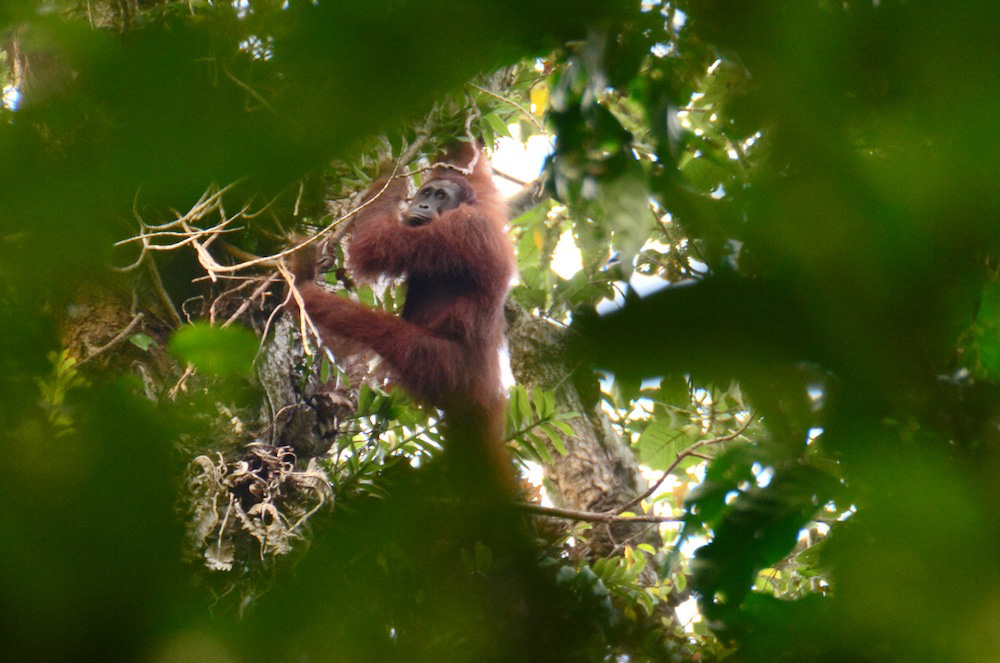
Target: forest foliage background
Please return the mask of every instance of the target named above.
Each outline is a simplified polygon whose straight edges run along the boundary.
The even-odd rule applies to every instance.
[[[1000,658],[1000,498],[998,213],[1000,4],[970,0],[759,0],[423,2],[41,0],[0,3],[0,85],[0,448],[6,461],[0,487],[0,640],[12,659],[567,661],[994,661]],[[554,147],[541,176],[511,203],[520,277],[511,294],[509,445],[518,461],[539,471],[554,508],[529,495],[527,505],[501,509],[457,501],[438,482],[436,418],[371,378],[305,349],[297,325],[273,313],[284,291],[276,260],[293,232],[342,236],[350,209],[387,155],[414,173],[467,126],[487,141],[547,135]],[[327,278],[363,301],[396,308],[403,290],[357,287],[341,269]],[[580,251],[580,270],[560,276],[552,257],[569,245]],[[623,305],[602,316],[594,308],[610,298]],[[697,617],[676,607],[695,598]],[[654,293],[627,283],[667,284]]]

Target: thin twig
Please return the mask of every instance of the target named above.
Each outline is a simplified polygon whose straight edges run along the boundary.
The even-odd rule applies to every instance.
[[[252,301],[263,294],[277,278],[279,274],[272,274],[267,277],[255,291],[247,298],[244,301],[232,316],[225,321],[221,326],[226,327],[230,325],[242,315],[250,305]]]
[[[253,219],[258,217],[267,212],[270,208],[276,204],[288,189],[288,187],[277,194],[269,201],[264,204],[261,208],[251,212],[247,211],[244,215],[244,219]],[[300,196],[302,184],[300,180]]]
[[[494,169],[493,174],[513,183],[523,187],[529,186],[533,182],[528,182],[517,178],[501,171]]]
[[[232,232],[239,229],[223,229],[226,224],[233,220],[230,220],[207,229],[192,228],[176,231],[159,230],[153,233],[137,235],[117,242],[113,246],[120,246],[137,241],[144,242],[149,239],[171,237],[184,238],[179,242],[172,244],[148,245],[146,249],[164,251],[177,249],[189,243],[200,236],[213,236],[220,232]]]
[[[254,282],[258,281],[260,277],[259,275],[249,276],[225,275],[217,275],[217,280],[248,282]],[[192,278],[192,283],[200,283],[213,280],[207,275],[203,276]]]
[[[211,279],[215,280],[224,274],[236,272],[257,266],[273,266],[282,258],[305,246],[319,241],[338,227],[343,226],[337,237],[343,235],[353,218],[382,195],[392,180],[401,177],[399,164],[410,162],[430,137],[425,131],[419,134],[412,144],[401,155],[385,185],[369,199],[333,220],[313,236],[298,242],[272,255],[260,257],[248,255],[241,256],[242,262],[232,265],[222,265],[214,260],[206,248],[222,233],[234,230],[226,227],[239,218],[251,218],[261,211],[251,213],[248,205],[230,218],[223,217],[222,221],[206,229],[197,228],[191,224],[216,209],[222,210],[221,205],[222,197],[242,180],[237,181],[214,191],[212,187],[205,191],[192,208],[183,215],[175,212],[178,218],[167,223],[156,225],[146,223],[138,212],[138,193],[133,205],[133,214],[140,226],[140,234],[116,243],[122,245],[132,242],[140,242],[142,246],[139,258],[132,264],[118,269],[126,272],[138,266],[149,251],[165,251],[177,249],[187,245],[193,246],[200,262]],[[180,238],[180,241],[157,245],[152,243],[155,238]],[[475,165],[474,159],[469,168]],[[474,116],[470,116],[469,124]]]
[[[115,267],[115,271],[128,272],[140,267],[150,250],[172,250],[189,243],[185,241],[171,245],[153,245],[150,240],[155,237],[190,237],[190,232],[178,232],[177,228],[184,229],[186,223],[203,218],[209,212],[220,204],[221,197],[242,180],[238,180],[225,187],[212,192],[214,185],[206,190],[192,208],[184,216],[174,211],[178,218],[163,224],[147,224],[139,213],[138,208],[139,189],[137,189],[133,202],[133,215],[139,225],[140,232],[138,236],[117,242],[116,247],[134,241],[140,241],[142,246],[139,255],[134,262],[123,267]],[[221,232],[226,223],[225,219],[222,224],[201,232],[206,233]]]
[[[76,363],[77,368],[80,366],[113,347],[127,337],[144,317],[143,313],[139,312],[124,329],[117,334],[107,343],[91,353],[85,358]]]
[[[172,400],[176,399],[177,394],[184,386],[188,377],[194,373],[194,366],[189,363],[181,377],[172,389],[168,393],[168,397]]]
[[[279,272],[289,286],[289,295],[295,299],[298,308],[299,316],[299,321],[303,342],[303,350],[307,356],[312,356],[313,352],[307,342],[308,335],[307,330],[317,339],[318,343],[322,344],[322,338],[310,317],[306,311],[305,305],[301,295],[294,282],[294,277],[283,264],[279,264],[278,267]],[[289,300],[287,296],[283,306],[288,303]]]
[[[632,535],[619,542],[615,542],[613,548],[607,556],[610,557],[621,554],[624,548],[634,541],[646,536],[649,531],[654,528],[654,524],[650,524],[649,526],[641,528]]]
[[[209,311],[209,323],[214,325],[216,321],[216,312],[218,307],[228,298],[235,295],[242,290],[255,283],[259,279],[241,279],[238,284],[221,293],[212,300]],[[193,301],[197,298],[191,298],[185,302],[185,306],[189,302]],[[198,296],[197,299],[205,299],[201,296]]]
[[[293,216],[298,217],[303,196],[304,192],[304,182],[300,180],[298,193],[294,205],[293,212]]]
[[[592,512],[544,506],[532,503],[514,502],[515,508],[538,515],[587,522],[611,523],[616,522],[647,523],[680,522],[683,517],[673,516],[662,516],[647,514],[643,514],[632,516],[623,516],[610,512]]]
[[[275,265],[278,260],[308,245],[316,242],[340,223],[357,214],[381,196],[388,187],[391,178],[372,198],[334,220],[316,234],[272,255],[250,260],[234,265],[213,265],[213,270],[217,272],[234,272],[258,265]]]
[[[181,317],[167,293],[155,263],[150,256],[145,261],[149,272],[153,287],[158,296],[166,309],[169,316],[175,325],[179,327],[183,325],[183,321]]]

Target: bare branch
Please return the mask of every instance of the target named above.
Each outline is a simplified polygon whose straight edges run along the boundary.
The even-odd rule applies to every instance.
[[[222,327],[227,327],[240,317],[250,305],[252,301],[263,294],[277,279],[278,274],[270,274],[261,284],[240,306],[222,325]]]
[[[493,174],[501,178],[523,187],[529,186],[532,183],[517,178],[513,176],[498,170],[494,169]]]
[[[515,508],[538,515],[587,522],[611,523],[616,522],[647,523],[680,522],[683,518],[675,516],[662,516],[646,514],[631,516],[624,516],[611,512],[592,512],[544,506],[532,503],[514,502]]]
[[[165,288],[155,263],[151,257],[147,257],[145,261],[152,283],[154,290],[166,309],[169,316],[176,326],[183,326],[183,321]]]
[[[307,343],[308,334],[307,329],[318,342],[322,343],[322,338],[306,311],[305,305],[301,295],[295,285],[293,276],[284,265],[279,263],[278,268],[281,275],[285,280],[289,287],[289,295],[294,298],[298,306],[300,327],[303,341],[303,346],[304,352],[310,356],[314,353]],[[288,302],[287,296],[283,305]]]
[[[113,337],[110,341],[91,353],[83,359],[77,362],[76,366],[77,368],[104,352],[115,346],[129,335],[135,328],[143,318],[143,313],[138,313],[124,329]]]
[[[176,399],[178,392],[184,389],[187,379],[194,373],[194,369],[193,365],[189,364],[186,367],[184,372],[181,377],[172,389],[168,393],[168,397],[172,400]]]

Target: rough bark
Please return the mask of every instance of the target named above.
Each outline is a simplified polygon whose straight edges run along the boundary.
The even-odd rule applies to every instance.
[[[299,330],[291,316],[283,315],[275,322],[275,333],[268,342],[257,368],[257,376],[265,395],[261,416],[261,425],[272,433],[269,442],[274,446],[288,446],[294,449],[299,460],[323,456],[330,448],[340,430],[340,424],[343,418],[350,415],[357,406],[355,391],[343,384],[335,377],[324,383],[320,378],[323,349],[317,347],[314,355],[307,355],[304,351]]]

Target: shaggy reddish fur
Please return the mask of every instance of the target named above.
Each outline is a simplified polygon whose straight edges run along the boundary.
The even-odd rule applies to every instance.
[[[315,250],[293,256],[292,269],[307,312],[328,343],[339,336],[372,348],[390,365],[399,383],[419,402],[443,408],[449,446],[461,445],[460,454],[492,467],[502,483],[514,483],[502,439],[504,396],[501,381],[499,353],[505,327],[503,308],[515,267],[512,246],[505,229],[506,208],[492,181],[492,172],[485,155],[481,155],[470,176],[439,166],[429,180],[440,178],[459,181],[466,190],[463,203],[427,224],[413,227],[401,224],[400,205],[407,195],[406,181],[397,178],[377,198],[371,199],[385,186],[387,175],[375,182],[365,197],[372,202],[359,213],[348,249],[348,266],[357,277],[371,281],[383,276],[407,278],[406,299],[401,318],[335,295],[315,283]],[[457,143],[447,154],[444,162],[466,167],[476,154],[471,143]]]

